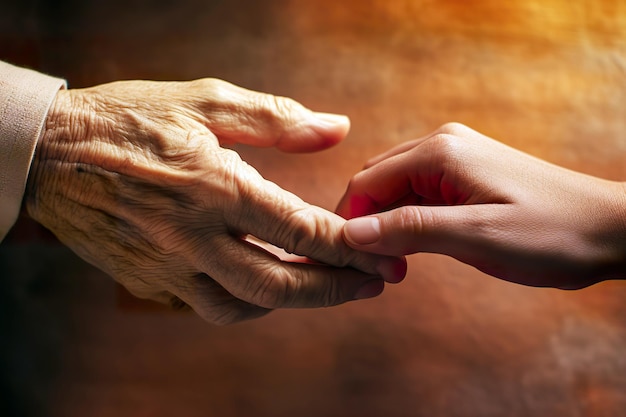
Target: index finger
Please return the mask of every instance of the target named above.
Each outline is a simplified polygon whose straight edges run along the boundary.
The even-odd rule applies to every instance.
[[[346,191],[339,202],[336,212],[344,218],[351,218],[379,212],[391,206],[397,206],[400,201],[411,199],[413,203],[418,203],[415,181],[423,181],[423,176],[416,173],[421,163],[415,158],[420,153],[406,151],[381,161],[369,168],[355,175],[350,182]]]
[[[198,252],[196,257],[197,267],[216,281],[233,296],[248,303],[267,309],[286,308],[308,308],[333,306],[352,300],[374,297],[382,292],[385,283],[379,276],[367,274],[350,268],[339,268],[325,265],[285,262],[256,245],[239,238],[223,234],[215,237],[214,244],[206,248],[210,253]]]
[[[237,173],[241,177],[236,181],[241,184],[238,197],[234,204],[226,210],[226,223],[233,229],[242,234],[249,234],[283,249],[290,253],[305,256],[319,262],[338,267],[349,266],[369,274],[382,276],[388,282],[397,282],[404,277],[398,274],[405,260],[392,257],[361,253],[349,247],[343,239],[342,230],[346,220],[325,209],[308,204],[295,195],[264,179],[251,166],[241,166]]]

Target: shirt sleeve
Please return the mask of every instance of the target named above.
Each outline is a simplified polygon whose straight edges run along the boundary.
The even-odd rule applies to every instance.
[[[66,88],[66,81],[30,70],[14,66],[0,61],[0,243],[18,218],[29,171],[36,145],[42,132],[48,111],[59,89]]]

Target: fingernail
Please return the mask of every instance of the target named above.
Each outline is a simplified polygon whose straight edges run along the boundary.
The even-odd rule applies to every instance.
[[[388,259],[385,259],[379,263],[377,267],[377,271],[382,278],[387,282],[392,283],[398,283],[402,281],[405,277],[407,272],[407,264],[405,258],[392,258]]]
[[[372,298],[381,294],[384,289],[384,281],[377,279],[368,281],[359,288],[353,298],[357,300],[362,299]]]
[[[328,113],[316,112],[314,114],[317,120],[317,124],[323,127],[335,127],[338,125],[344,125],[349,124],[349,119],[347,116],[335,114]]]
[[[380,237],[380,223],[377,217],[362,217],[349,220],[344,227],[345,237],[351,243],[358,245],[365,245],[375,243]]]

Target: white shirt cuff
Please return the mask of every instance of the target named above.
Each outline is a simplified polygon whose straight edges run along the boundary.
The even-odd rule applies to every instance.
[[[0,61],[0,243],[17,219],[19,214],[29,171],[36,145],[43,130],[48,111],[59,89],[66,88],[66,81],[30,70],[14,66]]]

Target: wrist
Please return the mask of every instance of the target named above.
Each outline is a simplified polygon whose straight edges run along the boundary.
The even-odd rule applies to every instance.
[[[606,260],[601,267],[601,280],[614,279],[626,279],[626,182],[613,182],[608,189],[608,193],[606,199],[605,211],[607,220],[604,227],[600,231],[600,242],[606,249]]]
[[[618,197],[616,202],[617,230],[617,238],[621,262],[622,274],[622,278],[626,278],[626,182],[620,182],[617,193]]]
[[[57,170],[51,169],[51,165],[62,164],[62,158],[58,154],[58,150],[54,151],[60,138],[64,138],[68,142],[70,137],[66,128],[72,118],[71,114],[70,91],[61,89],[57,94],[50,107],[40,136],[35,148],[34,156],[31,163],[29,175],[27,179],[24,200],[24,205],[30,217],[38,221],[41,200],[45,199],[47,184],[61,179],[55,174]]]

